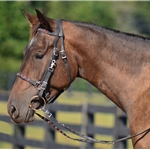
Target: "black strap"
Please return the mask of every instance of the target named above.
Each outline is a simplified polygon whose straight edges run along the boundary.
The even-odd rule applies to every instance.
[[[60,35],[61,37],[60,30],[60,25],[58,24],[59,22],[59,20],[56,21],[58,25],[57,26],[56,32],[49,32],[46,30],[44,30],[44,32],[49,34],[52,35],[57,36],[55,37],[54,46],[53,55],[50,62],[48,67],[42,79],[42,83],[40,93],[39,91],[39,96],[42,97],[43,97],[44,91],[45,93],[45,96],[47,100],[47,96],[46,95],[50,95],[49,92],[45,92],[46,88],[47,88],[48,81],[49,81],[54,71],[55,66],[52,65],[56,65],[55,64],[58,59],[58,55],[59,57],[57,46],[59,38]],[[42,29],[41,31],[43,31]]]
[[[71,77],[71,73],[68,63],[67,58],[62,60],[64,61],[64,62],[68,72],[68,75],[70,83],[70,85],[72,80]]]
[[[60,51],[63,62],[64,62],[67,69],[69,80],[70,84],[72,80],[71,79],[71,74],[67,59],[64,48],[64,35],[62,25],[62,21],[60,20],[56,20],[58,26],[57,27],[57,32],[59,32],[59,35],[60,37],[57,36],[54,43],[54,47],[56,47],[58,42],[59,37],[60,38],[61,46],[61,51]],[[67,88],[62,90],[56,95],[56,96],[49,101],[47,105],[54,102]]]

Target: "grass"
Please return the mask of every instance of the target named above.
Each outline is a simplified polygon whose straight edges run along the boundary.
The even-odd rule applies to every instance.
[[[104,95],[96,93],[93,93],[91,96],[86,94],[83,92],[72,92],[70,96],[69,97],[69,93],[66,92],[58,98],[57,103],[60,103],[73,105],[79,105],[83,103],[85,102],[83,101],[87,101],[90,103],[97,105],[102,105],[104,106],[109,105],[114,105],[112,102],[107,99]],[[82,120],[82,115],[80,112],[76,113],[69,112],[58,112],[56,117],[60,122],[74,124],[81,124]],[[100,113],[95,113],[94,118],[94,123],[96,126],[113,127],[114,125],[114,117],[112,114],[108,115]],[[44,134],[45,134],[43,129],[39,127],[32,127],[28,125],[27,125],[26,129],[26,133],[25,137],[29,139],[33,139],[40,140],[40,141],[44,140]],[[76,146],[80,146],[82,143],[77,142],[63,137],[59,132],[56,132],[56,138],[58,143],[72,145]],[[0,121],[0,131],[1,133],[5,133],[11,135],[13,135],[13,128],[12,124]],[[4,102],[0,102],[0,114],[6,114],[7,116],[7,104]],[[108,136],[96,134],[95,137],[97,139],[102,140],[113,140],[113,138],[112,136]],[[13,148],[11,144],[6,142],[0,142],[0,148]],[[112,148],[112,145],[106,145],[98,144],[94,144],[94,147],[97,148]],[[68,132],[65,132],[69,135],[73,137],[75,137],[75,136]],[[29,148],[37,148],[35,147],[26,146],[27,150]],[[129,148],[132,148],[131,143],[130,141],[129,144]],[[38,119],[37,116],[36,119]]]

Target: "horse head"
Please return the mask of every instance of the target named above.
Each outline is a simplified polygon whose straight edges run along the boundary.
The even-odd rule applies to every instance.
[[[66,31],[69,23],[63,22],[65,21],[51,19],[42,14],[39,10],[36,10],[37,16],[35,16],[23,10],[26,17],[30,24],[30,40],[23,52],[24,56],[22,64],[20,71],[17,75],[17,78],[11,91],[10,96],[8,102],[8,112],[14,122],[19,123],[26,123],[30,122],[34,120],[34,110],[28,107],[31,103],[35,110],[41,107],[50,101],[51,101],[64,90],[69,87],[70,83],[74,80],[78,73],[77,65],[75,57],[75,53],[70,51],[73,47],[68,41],[70,32]]]

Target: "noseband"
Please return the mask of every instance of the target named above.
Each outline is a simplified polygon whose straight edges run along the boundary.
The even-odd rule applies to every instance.
[[[62,25],[62,21],[60,20],[56,20],[57,24],[57,27],[56,32],[50,32],[47,30],[40,28],[39,27],[38,32],[42,32],[48,34],[52,36],[55,36],[54,46],[53,55],[51,56],[49,65],[41,80],[39,81],[35,81],[21,73],[17,73],[17,76],[24,80],[28,82],[32,85],[37,89],[39,90],[39,94],[35,96],[33,96],[31,100],[32,100],[38,97],[42,99],[42,101],[43,99],[45,106],[48,102],[49,104],[54,102],[62,92],[64,92],[67,88],[64,89],[59,92],[56,96],[51,99],[50,98],[50,94],[48,89],[47,88],[48,82],[51,78],[53,74],[56,67],[56,63],[59,57],[59,51],[57,47],[58,42],[60,38],[60,42],[61,48],[60,54],[63,61],[64,62],[68,72],[68,75],[70,83],[71,83],[71,74],[67,59],[67,58],[64,47],[64,35]]]

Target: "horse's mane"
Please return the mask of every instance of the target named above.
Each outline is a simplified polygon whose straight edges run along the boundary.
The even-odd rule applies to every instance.
[[[118,30],[105,27],[96,25],[96,24],[84,22],[75,21],[69,20],[70,21],[67,20],[63,20],[66,21],[71,22],[77,25],[84,26],[94,29],[99,30],[103,29],[109,31],[120,34],[132,37],[144,39],[142,40],[150,40],[150,38],[135,34],[123,32]]]
[[[105,27],[96,25],[96,24],[84,22],[74,21],[70,20],[60,19],[63,21],[70,22],[77,25],[82,26],[88,27],[96,30],[100,30],[104,29],[104,30],[116,33],[123,35],[129,36],[132,37],[139,38],[145,40],[150,40],[150,38],[135,34],[123,32],[118,30]],[[40,24],[38,21],[37,24],[33,25],[35,26],[30,27],[30,38],[31,38],[35,35],[37,31],[40,26]]]

